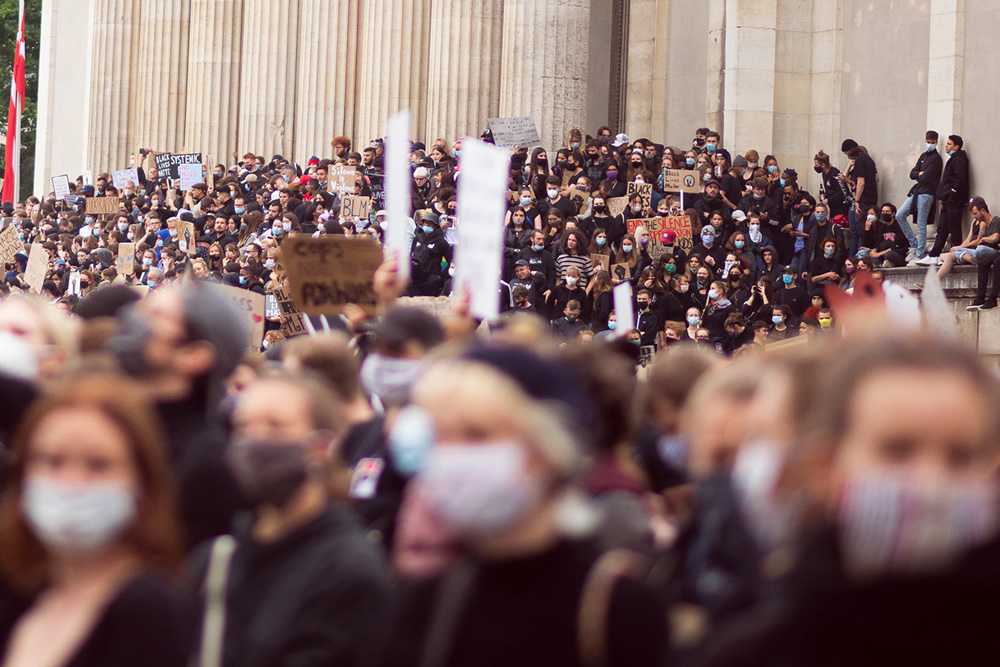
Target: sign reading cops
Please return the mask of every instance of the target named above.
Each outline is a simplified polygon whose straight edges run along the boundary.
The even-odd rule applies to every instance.
[[[346,304],[357,304],[369,315],[376,314],[377,301],[373,285],[374,274],[382,261],[382,251],[378,243],[369,237],[349,237],[337,235],[325,235],[315,238],[304,235],[292,235],[282,245],[282,256],[290,282],[294,302],[302,312],[311,315],[339,315]]]

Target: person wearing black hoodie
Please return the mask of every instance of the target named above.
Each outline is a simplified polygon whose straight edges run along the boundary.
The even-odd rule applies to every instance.
[[[435,213],[430,213],[424,217],[415,232],[411,253],[412,282],[410,292],[410,296],[440,296],[443,282],[443,263],[450,263],[452,258],[452,249],[445,239],[439,225],[439,216]]]
[[[224,379],[236,368],[246,348],[247,334],[243,321],[219,286],[196,281],[183,287],[170,287],[153,292],[143,300],[118,312],[118,331],[106,344],[123,371],[136,379],[156,404],[169,445],[169,454],[177,486],[186,544],[190,547],[204,540],[229,531],[236,512],[248,506],[224,460],[228,440],[220,413]]]
[[[953,247],[962,244],[962,216],[969,197],[969,158],[963,148],[964,144],[962,137],[958,135],[950,135],[945,145],[945,150],[949,156],[937,193],[939,204],[938,231],[934,246],[928,254],[933,257],[940,257],[949,238]]]

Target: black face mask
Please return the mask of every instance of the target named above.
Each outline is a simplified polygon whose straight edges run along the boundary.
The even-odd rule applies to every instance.
[[[271,440],[232,443],[226,451],[226,458],[237,482],[247,499],[256,505],[265,504],[280,508],[284,506],[302,485],[308,476],[308,464],[305,447],[298,443],[291,443]]]
[[[819,174],[823,173],[823,169],[821,167],[815,166],[814,167],[814,171]]]
[[[887,223],[891,223],[894,218],[893,214],[891,213],[883,213],[881,217],[883,221]]]
[[[108,348],[117,362],[122,371],[133,377],[143,377],[149,373],[150,366],[145,354],[145,347],[153,332],[148,323],[131,309],[129,309],[119,316],[120,322],[117,332],[108,340]]]

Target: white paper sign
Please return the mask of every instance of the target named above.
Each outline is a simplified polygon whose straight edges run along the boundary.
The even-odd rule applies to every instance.
[[[411,244],[408,232],[408,219],[410,211],[411,175],[408,165],[409,161],[411,114],[409,110],[403,110],[389,119],[387,127],[386,159],[385,163],[386,179],[386,222],[388,226],[386,239],[388,252],[397,258],[399,276],[405,280],[410,276],[410,256]]]
[[[51,182],[54,193],[57,200],[63,200],[70,195],[70,185],[68,175],[65,174],[56,176],[51,177]]]
[[[503,251],[504,217],[507,209],[506,184],[508,169],[507,152],[475,139],[465,138],[463,142],[462,168],[458,191],[459,221],[458,230],[459,241],[455,253],[456,271],[454,293],[460,294],[466,290],[471,293],[470,315],[494,322],[499,316],[499,288]]]
[[[928,267],[920,297],[928,329],[936,335],[945,339],[954,340],[957,336],[953,316],[948,306],[941,282],[937,274],[937,267],[933,265]]]
[[[498,146],[508,147],[513,146],[532,146],[540,143],[540,139],[534,119],[530,117],[489,118],[488,123],[493,135],[494,142]]]
[[[196,184],[202,181],[202,163],[182,163],[177,165],[180,187],[181,190],[188,190]]]
[[[615,332],[616,337],[625,335],[630,331],[635,329],[635,320],[633,308],[632,286],[630,282],[625,281],[616,286],[613,291],[613,295],[616,318],[618,325]]]
[[[81,296],[81,287],[80,274],[74,271],[68,275],[67,286],[67,292],[72,295],[79,297]]]
[[[121,190],[125,188],[125,184],[130,181],[135,185],[139,184],[138,171],[135,167],[130,169],[118,170],[112,172],[112,181],[116,189]]]

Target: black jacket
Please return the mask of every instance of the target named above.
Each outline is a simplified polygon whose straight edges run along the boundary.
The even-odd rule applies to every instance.
[[[909,175],[910,179],[916,182],[909,191],[908,195],[936,195],[942,173],[943,161],[940,155],[936,149],[932,151],[923,151]]]
[[[387,609],[389,584],[384,557],[376,546],[367,541],[355,517],[343,508],[331,506],[328,510],[275,543],[263,544],[254,541],[245,530],[236,533],[237,547],[232,558],[226,592],[227,610],[222,665],[228,667],[269,667],[275,665],[364,665],[377,648]],[[211,543],[207,543],[190,559],[191,585],[200,592],[207,572]],[[200,629],[204,604],[201,600],[196,628]]]
[[[430,234],[425,234],[421,229],[416,231],[411,250],[411,266],[415,277],[424,277],[430,275],[440,274],[442,270],[442,259],[451,262],[452,250],[440,229],[435,228]]]
[[[949,159],[945,165],[942,179],[937,191],[937,197],[941,202],[964,206],[969,196],[969,161],[967,153],[962,149],[956,149],[955,153]]]

